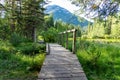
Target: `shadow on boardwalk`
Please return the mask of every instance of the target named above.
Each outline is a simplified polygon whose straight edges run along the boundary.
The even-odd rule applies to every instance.
[[[47,55],[42,67],[42,68],[38,76],[38,79],[36,80],[87,80],[86,76],[77,58],[75,54],[71,54],[73,53],[71,52],[68,50],[67,50],[61,46],[57,44],[50,44],[50,55]]]

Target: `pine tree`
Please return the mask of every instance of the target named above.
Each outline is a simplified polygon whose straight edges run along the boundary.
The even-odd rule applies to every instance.
[[[7,15],[9,16],[7,16],[10,22],[11,28],[12,31],[15,32],[19,33],[19,34],[24,36],[33,41],[36,41],[36,29],[40,29],[41,28],[43,23],[44,23],[44,15],[43,10],[44,10],[40,4],[43,0],[7,0],[5,1],[6,5],[4,6],[6,6],[8,10]]]

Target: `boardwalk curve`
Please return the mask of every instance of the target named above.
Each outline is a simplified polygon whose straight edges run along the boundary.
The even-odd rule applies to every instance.
[[[47,55],[42,67],[37,80],[87,80],[86,76],[77,58],[75,54],[71,54],[73,53],[71,52],[68,50],[67,50],[61,46],[57,44],[50,44],[50,55]]]

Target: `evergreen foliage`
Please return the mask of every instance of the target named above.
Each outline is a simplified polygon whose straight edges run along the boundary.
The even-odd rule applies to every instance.
[[[11,32],[16,32],[18,34],[28,38],[29,40],[30,38],[33,42],[35,40],[36,36],[36,28],[37,30],[40,29],[42,27],[43,27],[44,20],[44,16],[43,11],[44,10],[40,4],[42,1],[43,0],[22,0],[24,1],[18,0],[6,0],[5,2],[5,6],[7,10],[5,16],[5,17],[9,22],[10,28]]]

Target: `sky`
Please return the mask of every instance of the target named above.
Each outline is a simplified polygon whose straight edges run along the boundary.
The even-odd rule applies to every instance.
[[[44,0],[47,1],[51,2],[43,7],[46,7],[50,5],[57,5],[66,9],[70,12],[74,14],[75,14],[78,16],[82,17],[88,20],[89,21],[93,22],[94,21],[88,18],[83,14],[77,15],[76,13],[76,11],[77,11],[81,8],[78,6],[76,6],[69,1],[71,0]]]
[[[0,4],[1,2],[3,5],[4,1],[5,0],[0,0]]]
[[[47,1],[50,1],[50,3],[48,5],[45,5],[45,7],[50,5],[57,5],[66,9],[72,13],[73,13],[80,8],[72,4],[71,3],[69,0],[47,0]],[[46,1],[46,0],[45,0]]]

